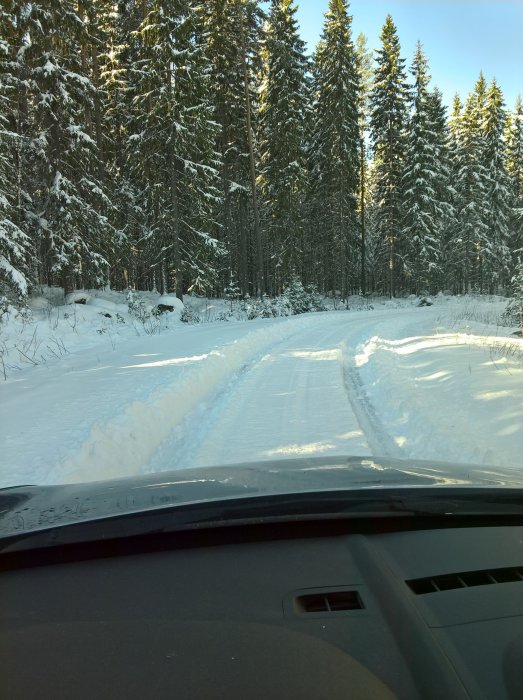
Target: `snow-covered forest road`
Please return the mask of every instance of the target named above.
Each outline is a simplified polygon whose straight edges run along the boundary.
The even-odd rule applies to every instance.
[[[165,335],[141,336],[111,348],[108,344],[68,355],[54,365],[26,368],[0,386],[0,486],[88,481],[188,467],[230,464],[287,457],[343,454],[422,458],[518,468],[523,442],[523,346],[521,340],[460,332],[450,327],[443,306],[308,314],[296,317],[178,327]]]

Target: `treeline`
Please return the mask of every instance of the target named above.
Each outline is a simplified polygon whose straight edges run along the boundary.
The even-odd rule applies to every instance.
[[[429,67],[420,44],[407,70],[392,17],[386,17],[379,49],[372,55],[363,36],[353,39],[347,0],[330,0],[321,39],[311,59],[298,32],[294,0],[273,0],[266,15],[257,0],[34,0],[3,0],[0,12],[0,295],[22,298],[37,284],[59,285],[67,289],[103,286],[221,294],[227,286],[238,286],[242,295],[278,294],[293,277],[324,292],[371,292],[495,291],[507,288],[523,247],[523,109],[521,98],[509,113],[497,82],[486,83],[482,74],[463,105],[458,96],[448,116],[439,90],[429,88]]]

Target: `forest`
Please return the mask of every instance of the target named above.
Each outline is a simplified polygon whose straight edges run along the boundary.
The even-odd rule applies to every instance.
[[[294,0],[272,0],[271,5],[254,0],[2,0],[0,11],[0,298],[21,305],[33,289],[46,284],[67,290],[105,287],[222,296],[233,288],[241,296],[276,296],[294,279],[327,295],[453,293],[506,293],[518,273],[523,281],[523,102],[506,106],[500,84],[480,74],[468,95],[457,95],[448,109],[437,87],[431,87],[429,60],[419,42],[413,57],[404,57],[393,17],[384,17],[378,49],[372,51],[364,35],[354,37],[348,0],[329,0],[321,38],[311,57],[300,36]]]

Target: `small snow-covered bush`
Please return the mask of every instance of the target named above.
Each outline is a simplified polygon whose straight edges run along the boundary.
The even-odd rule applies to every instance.
[[[327,311],[328,309],[323,298],[313,285],[304,288],[299,278],[294,278],[283,294],[271,300],[266,294],[260,299],[246,296],[240,304],[240,308],[249,321],[258,318],[268,318],[288,316],[315,311]]]
[[[326,311],[327,309],[323,299],[314,285],[310,285],[305,288],[297,276],[295,276],[283,293],[282,297],[287,301],[292,314],[297,314],[320,311]]]
[[[151,317],[151,311],[142,297],[134,293],[130,290],[128,293],[127,298],[128,310],[130,315],[137,320],[144,323]]]
[[[293,314],[300,314],[309,311],[309,305],[307,297],[307,293],[298,277],[294,276],[289,284],[284,291],[282,295],[288,302],[290,308]]]
[[[261,299],[255,298],[251,298],[248,296],[242,301],[242,309],[246,315],[248,320],[253,320],[259,318],[271,318],[279,315],[273,300],[272,302],[266,294]]]
[[[200,323],[201,318],[199,314],[195,310],[188,308],[190,307],[185,307],[180,315],[180,320],[185,323],[191,324],[195,324]]]
[[[274,316],[281,317],[289,316],[293,314],[292,308],[289,301],[286,297],[282,295],[274,299],[272,303],[272,307],[274,312]]]
[[[308,299],[310,307],[310,311],[319,312],[323,312],[328,310],[328,308],[323,297],[322,296],[315,285],[308,285],[306,288],[306,292],[308,296]]]

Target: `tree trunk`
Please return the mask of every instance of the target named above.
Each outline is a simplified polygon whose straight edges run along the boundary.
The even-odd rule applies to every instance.
[[[172,248],[175,277],[175,291],[178,298],[183,301],[183,282],[181,258],[180,233],[180,225],[179,208],[177,188],[177,173],[175,172],[174,157],[171,164],[170,177],[171,219],[173,246]]]
[[[239,224],[240,228],[239,237],[239,283],[241,292],[244,297],[248,291],[248,283],[247,279],[248,275],[248,251],[246,205],[246,198],[242,192],[239,201]]]

